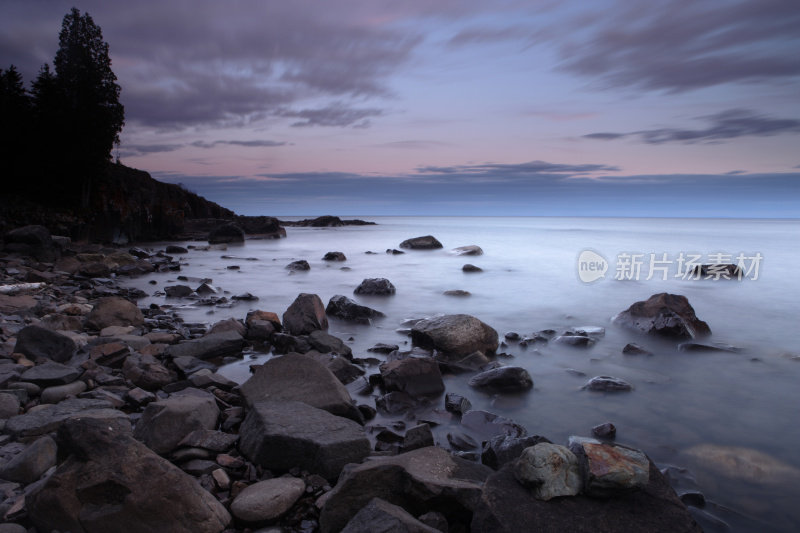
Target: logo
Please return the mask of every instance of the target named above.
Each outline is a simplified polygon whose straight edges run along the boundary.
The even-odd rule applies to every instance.
[[[584,250],[579,254],[577,263],[578,271],[578,275],[581,281],[585,283],[591,283],[605,277],[605,275],[608,270],[609,264],[605,257],[591,250]]]

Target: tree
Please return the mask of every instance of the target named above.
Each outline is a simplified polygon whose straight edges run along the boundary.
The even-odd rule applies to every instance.
[[[25,164],[25,156],[28,148],[31,108],[30,99],[24,87],[23,78],[12,64],[6,71],[0,69],[0,120],[0,150],[3,155],[1,162],[7,174],[17,179],[9,184],[12,191],[22,186],[24,182],[19,175]]]
[[[81,204],[85,207],[88,203],[93,177],[102,173],[106,163],[110,159],[113,146],[119,143],[119,134],[124,124],[124,107],[119,101],[120,87],[112,70],[108,44],[103,41],[102,32],[88,13],[82,15],[78,9],[73,8],[64,18],[59,36],[59,47],[54,60],[57,99],[60,105],[59,115],[55,120],[68,165],[81,187]],[[38,81],[50,83],[43,70]]]

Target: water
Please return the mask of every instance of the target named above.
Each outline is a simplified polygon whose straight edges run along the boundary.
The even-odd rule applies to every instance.
[[[611,420],[617,427],[617,441],[643,449],[657,464],[686,467],[711,503],[706,509],[738,530],[789,531],[800,529],[800,512],[797,508],[800,457],[794,452],[800,441],[798,377],[800,370],[800,331],[797,326],[799,281],[795,271],[799,256],[796,246],[800,221],[652,219],[371,217],[378,225],[335,228],[287,228],[288,238],[279,240],[251,240],[223,251],[189,251],[181,275],[213,278],[213,284],[232,294],[249,292],[259,297],[257,302],[243,302],[229,309],[197,308],[182,300],[180,314],[187,321],[214,322],[231,316],[243,319],[250,308],[283,313],[300,292],[317,293],[325,304],[335,294],[344,294],[387,315],[370,327],[331,320],[329,333],[349,341],[356,357],[367,356],[366,349],[379,342],[404,345],[409,338],[395,331],[404,319],[461,312],[476,316],[503,334],[509,330],[527,334],[545,329],[562,331],[575,326],[605,326],[607,335],[588,350],[550,344],[524,349],[513,343],[501,350],[514,356],[501,362],[526,368],[534,378],[534,390],[519,396],[492,396],[467,387],[467,375],[445,376],[447,389],[467,396],[475,407],[513,418],[530,431],[562,444],[571,435],[590,435],[592,426]],[[609,319],[633,303],[660,292],[683,294],[714,333],[709,341],[735,345],[739,352],[689,353],[676,350],[676,343],[642,337],[612,325]],[[676,276],[680,253],[701,255],[704,263],[715,253],[742,254],[751,270],[743,280],[687,280]],[[588,248],[602,255],[610,265],[604,279],[585,284],[578,276],[577,256]],[[596,374],[623,378],[635,386],[630,393],[601,394],[584,391],[579,387]],[[363,278],[387,277],[398,289],[392,297],[354,297],[353,291]],[[385,254],[405,239],[433,233],[444,245],[443,250]],[[642,272],[623,280],[614,279],[623,254],[643,254]],[[151,293],[176,279],[175,273],[138,278],[133,284]],[[240,382],[248,377],[249,359],[220,369],[224,374]],[[667,260],[668,279],[662,280],[659,270],[648,280],[650,253]],[[628,342],[637,342],[655,353],[651,356],[625,356],[620,351]],[[458,257],[450,249],[475,243],[485,251],[483,256]],[[307,259],[311,271],[291,273],[283,268],[296,259]],[[345,252],[346,263],[329,263],[320,259],[328,250]],[[467,289],[469,297],[444,296],[444,290]],[[482,267],[483,273],[462,273],[465,262]],[[156,295],[139,303],[168,303]],[[443,442],[446,425],[436,429],[436,439]]]

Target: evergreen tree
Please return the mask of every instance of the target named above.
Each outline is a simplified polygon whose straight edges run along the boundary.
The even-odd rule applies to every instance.
[[[0,69],[0,152],[3,167],[13,179],[5,185],[8,190],[19,191],[26,180],[21,179],[20,172],[24,169],[27,150],[30,138],[31,105],[29,96],[25,90],[22,77],[13,65],[6,70]]]

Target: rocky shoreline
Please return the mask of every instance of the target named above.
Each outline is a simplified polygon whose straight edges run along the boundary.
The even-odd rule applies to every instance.
[[[1,531],[212,531],[417,531],[421,532],[580,531],[702,531],[682,500],[645,453],[614,442],[613,424],[598,426],[593,437],[576,436],[561,445],[527,431],[513,420],[471,408],[469,399],[447,391],[442,374],[471,372],[470,386],[503,394],[525,394],[534,384],[526,370],[500,363],[502,342],[562,342],[575,345],[590,343],[601,331],[541,332],[541,338],[499,337],[494,329],[469,314],[433,317],[406,324],[413,348],[379,344],[362,354],[354,354],[345,341],[327,333],[328,316],[369,324],[377,312],[339,294],[325,305],[316,294],[300,294],[287,310],[261,309],[213,324],[188,324],[167,306],[137,307],[142,292],[120,286],[119,279],[155,271],[180,271],[181,246],[155,250],[74,245],[35,226],[6,238],[6,250],[0,257],[0,485],[3,490]],[[622,326],[686,340],[708,331],[683,296],[656,295],[625,310],[614,320]],[[252,368],[251,378],[239,385],[216,372],[218,366],[252,353],[271,353],[276,356]],[[461,423],[443,442],[434,443],[435,419],[417,419],[415,409],[440,402],[439,415]],[[613,393],[627,389],[611,376],[595,376],[585,387]],[[388,280],[366,279],[362,291],[385,290]],[[203,297],[205,282],[186,279],[188,292]],[[360,390],[355,400],[344,385]]]

